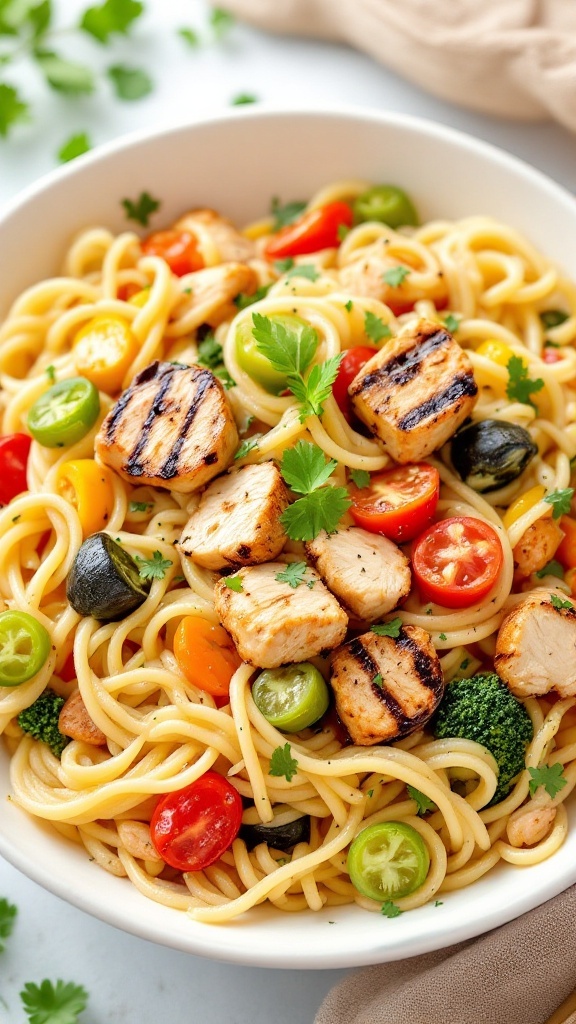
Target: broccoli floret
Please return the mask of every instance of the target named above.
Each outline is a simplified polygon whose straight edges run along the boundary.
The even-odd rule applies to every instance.
[[[498,786],[489,806],[504,800],[511,788],[511,782],[525,766],[525,749],[534,734],[531,720],[523,704],[515,698],[496,674],[487,673],[457,680],[449,684],[433,723],[433,730],[436,738],[458,737],[476,741],[486,747],[495,758],[499,769]]]
[[[18,715],[17,721],[21,728],[35,738],[47,744],[56,757],[60,757],[65,746],[70,742],[70,738],[65,736],[59,731],[58,724],[60,712],[65,702],[64,698],[58,695],[52,689],[46,689],[32,704]]]

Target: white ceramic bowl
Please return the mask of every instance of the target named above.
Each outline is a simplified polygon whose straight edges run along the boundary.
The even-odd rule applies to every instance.
[[[22,195],[0,218],[0,251],[3,255],[0,282],[0,316],[22,288],[57,272],[70,237],[81,228],[100,223],[118,231],[126,227],[121,200],[146,190],[163,201],[154,225],[163,225],[191,206],[211,205],[241,223],[262,215],[274,194],[285,200],[305,198],[325,183],[347,176],[399,183],[413,196],[423,219],[485,214],[496,216],[525,232],[532,242],[570,271],[576,269],[576,204],[567,192],[523,163],[487,145],[439,125],[404,117],[365,111],[280,113],[257,109],[235,112],[220,118],[150,134],[137,134],[106,146],[47,177]],[[253,966],[317,968],[355,966],[398,959],[436,949],[479,934],[512,919],[547,900],[576,881],[576,812],[571,812],[571,830],[563,847],[548,861],[526,869],[503,866],[469,888],[444,896],[442,907],[428,906],[391,920],[350,906],[303,914],[284,914],[261,907],[223,927],[192,922],[185,914],[148,901],[126,880],[111,876],[90,863],[84,851],[65,841],[9,803],[8,758],[0,749],[0,794],[4,799],[0,822],[0,853],[38,883],[87,912],[138,936],[199,955]]]

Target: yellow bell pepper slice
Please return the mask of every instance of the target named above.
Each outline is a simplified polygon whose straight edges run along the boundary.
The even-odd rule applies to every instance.
[[[98,389],[109,394],[114,394],[120,390],[125,376],[139,352],[139,344],[127,320],[115,315],[102,315],[95,317],[76,333],[73,343],[73,352],[77,373],[91,381]]]
[[[495,338],[490,338],[481,343],[475,352],[480,355],[503,367],[507,367],[510,360],[516,353],[505,343]],[[524,365],[527,365],[524,359],[521,357]]]
[[[514,500],[507,510],[503,518],[503,525],[508,529],[512,524],[541,500],[546,493],[546,488],[542,485],[535,485],[527,491]]]
[[[150,295],[150,287],[141,290],[132,295],[128,300],[128,303],[139,308],[145,307]]]
[[[84,536],[87,537],[105,528],[110,518],[114,505],[114,494],[113,475],[109,469],[96,463],[94,459],[79,459],[64,462],[59,469],[56,482],[58,491],[77,510]]]

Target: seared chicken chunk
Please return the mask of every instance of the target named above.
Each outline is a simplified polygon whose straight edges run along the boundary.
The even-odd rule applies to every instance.
[[[285,572],[286,566],[278,561],[240,570],[235,579],[241,579],[242,591],[229,589],[224,578],[215,587],[215,609],[224,626],[232,636],[242,659],[252,665],[263,668],[273,668],[288,663],[304,661],[336,646],[343,641],[349,618],[315,572],[309,569],[306,573],[305,584],[293,588],[286,582],[277,580],[278,574]]]
[[[494,663],[496,671],[514,695],[520,698],[542,695],[554,689],[563,697],[576,695],[576,605],[562,592],[539,589],[532,592],[510,612],[503,622],[498,633]]]
[[[409,560],[393,542],[382,536],[370,533],[358,527],[353,526],[330,535],[323,531],[312,541],[305,544],[307,554],[328,587],[348,610],[359,619],[371,622],[381,618],[399,604],[409,593],[411,582]]]
[[[423,725],[435,711],[443,695],[444,683],[440,662],[428,633],[420,628],[410,625],[401,628],[397,638],[382,636],[369,632],[352,640],[334,652],[331,664],[331,684],[335,694],[337,712],[355,744],[365,746],[391,741],[407,735]]]
[[[277,467],[272,461],[261,464],[248,465],[219,478],[211,483],[201,497],[200,504],[184,528],[178,547],[181,552],[198,564],[210,569],[220,569],[271,561],[279,554],[287,538],[279,518],[290,502],[288,492]]]
[[[182,493],[188,493],[203,487],[207,482],[227,468],[238,445],[238,435],[231,408],[221,383],[209,370],[200,367],[154,362],[135,377],[133,383],[120,397],[103,422],[95,441],[96,452],[102,461],[111,467],[125,480],[133,484],[158,486]]]
[[[354,410],[397,463],[418,462],[443,445],[470,413],[474,406],[478,392],[469,358],[443,326],[428,320],[421,320],[414,324],[410,324],[368,361],[353,380],[348,389]]]
[[[187,330],[191,331],[205,323],[215,328],[226,319],[232,319],[238,311],[232,302],[241,292],[250,294],[254,292],[258,284],[258,277],[255,271],[245,264],[237,262],[230,262],[197,271],[189,278],[191,290],[188,308],[185,315]]]
[[[213,259],[209,263],[221,263],[230,261],[245,262],[255,256],[256,252],[254,242],[240,234],[230,221],[211,209],[197,209],[189,212],[180,218],[174,225],[174,230],[191,232],[200,244],[200,249],[212,248]]]
[[[340,269],[339,274],[342,290],[353,295],[374,298],[393,307],[403,303],[409,308],[412,303],[425,297],[440,303],[446,299],[447,292],[444,277],[436,275],[432,286],[430,280],[430,271],[426,273],[426,285],[423,289],[420,274],[416,271],[409,272],[399,286],[388,284],[384,275],[391,270],[398,270],[399,260],[382,252],[381,248],[375,246],[373,251],[354,260]]]
[[[550,518],[542,518],[533,523],[523,534],[513,550],[515,568],[519,577],[525,578],[542,569],[553,559],[557,549],[564,535],[557,522]]]
[[[58,722],[58,729],[63,735],[93,746],[105,746],[107,741],[104,733],[92,720],[87,710],[79,690],[77,688],[67,699],[61,709]]]

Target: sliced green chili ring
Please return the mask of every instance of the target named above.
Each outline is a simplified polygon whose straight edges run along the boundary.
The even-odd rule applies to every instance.
[[[252,688],[252,696],[258,708],[270,724],[285,732],[297,732],[315,723],[327,710],[329,702],[329,692],[326,682],[316,667],[310,663],[304,662],[280,668],[264,670],[256,679]]]
[[[353,205],[354,214],[356,222],[374,221],[383,222],[393,228],[405,225],[417,226],[419,222],[418,214],[409,196],[400,188],[390,185],[379,185],[371,188],[356,198]]]
[[[100,401],[98,391],[94,385],[84,377],[75,377],[58,382],[41,395],[31,407],[28,414],[28,427],[33,437],[44,447],[53,448],[70,446],[83,438],[96,422],[100,411]]]
[[[9,687],[18,686],[34,677],[41,669],[49,656],[51,645],[51,638],[44,626],[29,613],[13,610],[8,610],[0,613],[0,686]]]
[[[405,822],[388,821],[369,826],[361,831],[352,842],[348,855],[347,865],[352,883],[359,892],[371,899],[381,902],[397,899],[409,895],[422,885],[428,873],[430,862],[428,849],[420,834],[411,826]]]

